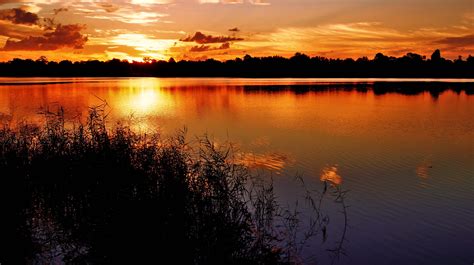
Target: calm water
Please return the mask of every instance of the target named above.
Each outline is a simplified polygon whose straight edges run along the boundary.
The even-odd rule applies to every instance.
[[[0,82],[0,118],[2,122],[13,123],[20,121],[40,122],[43,118],[38,112],[47,109],[54,110],[60,105],[65,107],[67,119],[77,120],[86,115],[88,107],[108,102],[111,122],[121,119],[132,123],[136,129],[145,131],[152,130],[168,135],[186,126],[189,138],[207,133],[217,142],[230,141],[237,147],[240,158],[249,166],[273,177],[280,202],[289,204],[303,195],[300,185],[292,179],[297,174],[302,175],[308,185],[321,186],[321,179],[329,179],[349,191],[347,197],[349,225],[344,244],[346,256],[341,258],[338,264],[472,264],[474,257],[474,97],[474,80],[462,80],[460,84],[445,79],[443,83],[405,82],[392,79],[390,83],[377,80],[284,79],[166,79],[138,78],[101,79],[97,78],[64,79],[40,78],[24,79],[2,78]],[[324,256],[326,246],[316,239],[304,251],[308,263],[312,262],[312,256]],[[330,244],[339,241],[343,225],[342,218],[335,216],[329,232]],[[329,205],[328,211],[338,214],[337,205]]]

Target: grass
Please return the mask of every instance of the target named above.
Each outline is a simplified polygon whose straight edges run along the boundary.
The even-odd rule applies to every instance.
[[[298,212],[279,206],[271,183],[251,174],[245,166],[235,163],[231,146],[218,148],[207,137],[201,137],[196,147],[186,142],[185,131],[165,139],[154,134],[136,133],[123,123],[108,128],[104,108],[91,108],[87,121],[83,124],[66,125],[62,108],[56,113],[45,113],[47,118],[44,125],[21,124],[15,127],[5,126],[0,130],[0,206],[4,219],[0,228],[1,240],[0,262],[7,264],[67,263],[74,264],[156,263],[189,264],[296,264],[302,262],[299,256],[301,243],[296,235],[299,225]],[[327,218],[321,211],[321,202],[329,186],[325,185],[325,190],[316,198],[308,192],[308,200],[313,210],[310,227],[305,233],[305,239],[318,236],[326,237]],[[342,198],[338,187],[329,185],[338,200]]]

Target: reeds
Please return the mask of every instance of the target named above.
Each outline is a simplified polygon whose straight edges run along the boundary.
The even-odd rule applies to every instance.
[[[284,236],[278,223],[286,223],[289,228],[298,214],[284,210],[278,205],[271,182],[254,177],[245,166],[235,163],[230,146],[219,148],[205,136],[193,147],[186,140],[184,131],[173,137],[164,139],[154,134],[138,134],[123,124],[117,124],[110,129],[106,125],[106,114],[102,106],[90,110],[87,122],[66,127],[62,108],[55,113],[45,112],[46,122],[42,127],[25,124],[13,128],[5,125],[0,131],[0,194],[2,215],[8,219],[0,227],[1,241],[0,262],[20,264],[27,263],[105,264],[125,263],[202,264],[281,264],[298,262],[294,248],[296,240]],[[319,210],[321,205],[313,202],[317,215],[311,229],[314,235],[326,225]]]

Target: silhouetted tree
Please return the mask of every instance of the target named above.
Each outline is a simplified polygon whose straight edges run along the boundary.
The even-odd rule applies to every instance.
[[[439,62],[440,61],[442,57],[441,58],[441,53],[439,49],[438,49],[436,50],[435,50],[431,56],[431,61],[435,62]]]
[[[387,63],[389,58],[381,53],[377,53],[374,58],[374,62],[379,63]]]

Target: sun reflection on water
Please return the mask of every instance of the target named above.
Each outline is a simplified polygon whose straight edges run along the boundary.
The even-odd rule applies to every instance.
[[[174,99],[171,94],[162,88],[159,80],[155,79],[141,79],[132,81],[130,81],[128,85],[128,91],[124,91],[118,95],[122,106],[121,110],[122,114],[128,115],[133,114],[143,117],[153,115],[153,116],[172,115],[176,108]]]
[[[146,89],[141,92],[137,95],[135,96],[131,103],[132,108],[141,113],[150,113],[151,110],[158,104],[159,104],[160,100],[159,94],[154,90],[150,89]]]

